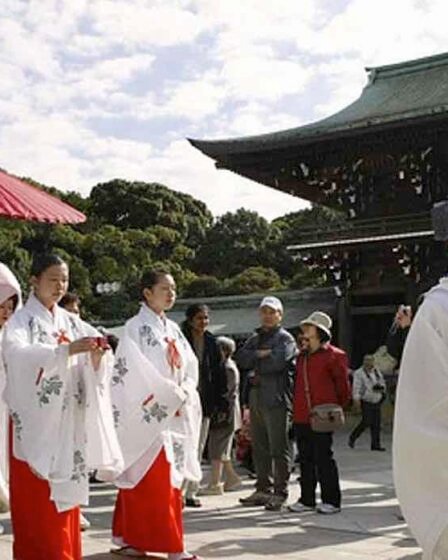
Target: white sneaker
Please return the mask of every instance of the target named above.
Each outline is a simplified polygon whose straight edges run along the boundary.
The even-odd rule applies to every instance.
[[[299,501],[297,501],[297,502],[288,506],[287,509],[291,512],[298,513],[302,513],[315,510],[315,508],[311,506],[308,506],[304,504]]]
[[[81,513],[80,514],[80,527],[82,531],[83,531],[90,528],[91,526],[91,524],[89,520]]]
[[[316,511],[319,513],[328,515],[333,514],[339,513],[342,509],[331,504],[327,504],[323,503],[321,504],[320,504],[316,507]]]

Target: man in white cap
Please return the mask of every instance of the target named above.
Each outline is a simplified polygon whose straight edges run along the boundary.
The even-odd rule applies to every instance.
[[[253,454],[257,479],[255,492],[239,501],[246,506],[263,506],[270,511],[279,511],[287,500],[291,461],[288,434],[290,422],[294,365],[297,349],[294,339],[281,325],[283,314],[283,303],[276,297],[268,296],[262,299],[259,309],[261,325],[237,353],[236,360],[241,370],[251,371],[249,379],[250,384],[249,403]]]
[[[343,407],[348,404],[350,397],[350,389],[348,377],[348,362],[345,352],[329,344],[331,337],[332,319],[326,314],[317,310],[301,323],[303,333],[301,351],[296,366],[296,376],[294,400],[294,421],[300,460],[301,474],[300,484],[302,493],[296,504],[289,506],[290,511],[298,513],[316,509],[319,513],[328,514],[339,513],[341,505],[341,495],[338,470],[332,451],[332,432],[316,432],[311,429],[310,421],[311,409],[316,406],[326,404],[335,404]],[[316,488],[318,482],[321,489],[321,502],[316,508]]]

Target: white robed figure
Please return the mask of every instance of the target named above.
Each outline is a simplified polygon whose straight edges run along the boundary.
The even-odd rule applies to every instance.
[[[35,560],[64,557],[78,559],[79,505],[88,503],[88,470],[97,468],[105,478],[114,479],[123,469],[122,457],[114,427],[110,394],[110,379],[113,367],[113,356],[110,350],[104,350],[98,338],[100,334],[77,316],[59,307],[57,303],[68,289],[68,266],[58,256],[44,256],[33,264],[33,291],[22,309],[18,310],[7,324],[3,339],[3,350],[7,375],[5,395],[13,425],[11,468],[11,507],[14,536],[14,557]],[[71,533],[71,550],[54,550],[59,546],[68,546],[64,536],[55,546],[54,536],[59,530],[62,534]],[[48,486],[48,498],[42,497],[42,504],[32,493],[45,493],[41,485]],[[73,513],[73,519],[69,521],[64,512]],[[32,501],[26,504],[27,491]],[[35,531],[30,530],[30,524],[36,527]]]
[[[21,289],[18,280],[12,272],[4,263],[0,263],[0,511],[6,511],[9,509],[8,468],[8,413],[6,403],[4,399],[4,392],[6,384],[6,374],[1,349],[4,327],[16,308],[20,308],[21,304]],[[2,529],[0,525],[0,533]]]
[[[196,557],[185,552],[183,546],[181,487],[184,479],[201,480],[201,470],[197,455],[201,422],[201,406],[197,390],[198,376],[198,365],[196,357],[177,324],[167,318],[165,313],[175,302],[175,285],[172,276],[162,271],[154,271],[144,275],[142,282],[144,301],[138,314],[127,322],[117,350],[114,374],[112,378],[112,395],[116,428],[124,458],[125,470],[115,483],[120,489],[115,510],[113,529],[114,543],[121,547],[114,552],[125,555],[146,552],[169,553],[172,559]]]
[[[395,414],[393,444],[394,475],[397,494],[403,513],[413,533],[423,550],[423,560],[446,560],[448,556],[448,404],[448,278],[444,278],[426,296],[412,324],[405,346],[399,376]]]

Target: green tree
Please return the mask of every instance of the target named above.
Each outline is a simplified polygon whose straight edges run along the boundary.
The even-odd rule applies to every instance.
[[[116,179],[115,180],[95,186],[90,194],[91,216],[103,223],[110,224],[122,229],[130,228],[143,230],[155,226],[168,228],[176,231],[182,241],[191,248],[196,248],[203,240],[207,229],[212,222],[212,215],[204,204],[189,195],[173,191],[165,186],[158,183],[131,182]]]
[[[265,292],[274,290],[278,290],[282,288],[282,283],[280,277],[272,268],[258,267],[250,267],[244,271],[229,280],[226,287],[226,293],[231,294],[245,294]]]
[[[282,243],[286,246],[287,245],[300,242],[300,231],[313,229],[330,228],[340,226],[347,223],[347,219],[344,213],[318,205],[314,205],[310,208],[306,208],[302,210],[287,214],[274,220],[271,224],[280,230]]]
[[[223,292],[224,287],[222,282],[213,276],[207,276],[203,275],[194,279],[186,286],[182,295],[186,297],[207,297],[219,295]]]
[[[198,251],[194,266],[195,271],[200,274],[212,274],[219,278],[225,278],[239,273],[252,266],[270,266],[274,258],[274,247],[279,238],[280,231],[276,228],[271,228],[270,223],[255,212],[244,209],[240,209],[234,213],[229,212],[220,217],[209,231],[203,244]]]

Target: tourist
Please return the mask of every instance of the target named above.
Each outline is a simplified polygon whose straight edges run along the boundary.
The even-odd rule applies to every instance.
[[[291,414],[294,361],[297,349],[294,339],[281,325],[283,314],[283,304],[277,297],[269,296],[263,299],[259,308],[261,325],[237,353],[236,360],[241,369],[250,370],[250,384],[249,403],[251,434],[254,462],[257,476],[256,489],[250,496],[239,500],[243,506],[263,506],[268,510],[277,511],[282,508],[288,497],[288,484],[291,467],[291,457],[288,436]]]
[[[356,411],[361,411],[362,416],[361,420],[351,433],[349,437],[349,447],[354,448],[356,441],[365,430],[366,428],[370,428],[371,438],[371,450],[376,451],[385,451],[380,442],[381,424],[381,406],[384,401],[386,392],[386,386],[384,378],[380,370],[375,367],[374,355],[365,355],[363,362],[363,366],[354,372],[352,392],[353,406]]]
[[[341,506],[341,494],[338,470],[332,451],[333,439],[333,432],[321,432],[313,431],[310,424],[311,412],[315,406],[327,404],[346,406],[350,398],[347,357],[343,351],[330,344],[332,321],[330,317],[324,313],[317,311],[301,322],[303,334],[301,351],[297,360],[294,405],[294,420],[301,471],[300,486],[301,494],[296,504],[289,506],[290,511],[298,513],[316,509],[319,513],[326,514],[339,513]],[[321,490],[321,502],[316,508],[316,486],[318,482]]]
[[[387,337],[386,344],[388,352],[397,362],[399,367],[405,343],[413,318],[412,310],[411,306],[400,305],[397,310],[391,327],[389,330]]]
[[[6,374],[2,357],[1,356],[1,344],[5,325],[10,318],[17,307],[21,305],[21,289],[17,279],[9,268],[4,264],[0,262],[0,512],[5,512],[9,510],[8,469],[8,412],[6,404],[4,400],[4,391],[6,384]],[[0,535],[5,530],[0,523]]]
[[[241,428],[241,415],[239,399],[239,387],[240,377],[238,368],[232,357],[236,348],[235,342],[230,338],[222,336],[217,339],[218,346],[221,352],[227,379],[227,390],[226,394],[227,406],[225,411],[215,413],[211,419],[208,453],[212,468],[210,481],[207,487],[200,490],[200,495],[218,495],[224,492],[235,490],[241,486],[241,480],[233,468],[232,459],[232,449],[235,432]],[[223,474],[226,483],[220,482]]]
[[[10,457],[10,494],[12,525],[14,535],[13,557],[22,560],[77,560],[81,559],[80,520],[79,505],[88,503],[88,482],[87,475],[89,467],[101,469],[104,477],[112,480],[122,469],[122,459],[114,427],[108,385],[113,363],[112,353],[102,347],[97,331],[57,305],[67,290],[69,275],[68,265],[56,255],[45,255],[34,260],[31,272],[32,291],[24,307],[16,312],[6,325],[3,340],[3,350],[7,373],[5,396],[13,424]]]
[[[68,311],[77,315],[80,315],[80,311],[81,301],[78,295],[74,292],[67,292],[64,296],[59,303],[59,305]]]
[[[141,283],[143,301],[139,313],[127,322],[116,353],[115,371],[111,381],[115,421],[125,463],[125,470],[115,483],[120,488],[116,502],[113,521],[113,542],[119,547],[112,552],[124,556],[144,556],[146,552],[157,553],[168,553],[169,560],[194,560],[196,556],[185,551],[183,534],[181,486],[185,479],[199,481],[202,476],[198,459],[198,442],[201,423],[201,405],[197,391],[198,377],[198,362],[188,342],[177,325],[166,317],[165,312],[173,307],[176,297],[176,286],[172,276],[165,271],[155,270],[144,274]]]
[[[226,375],[221,354],[214,335],[207,330],[210,322],[209,308],[203,304],[191,304],[186,311],[186,318],[182,325],[183,332],[190,344],[199,362],[199,374],[198,389],[201,401],[202,411],[202,421],[200,433],[198,453],[201,462],[209,433],[211,416],[222,413],[226,414],[227,401],[225,397],[227,389]],[[185,481],[185,506],[190,507],[198,507],[202,505],[196,495],[199,490],[199,484],[193,481]]]
[[[392,404],[395,404],[395,397],[401,360],[406,341],[413,318],[413,314],[412,307],[403,304],[398,307],[392,324],[387,334],[386,343],[387,353],[387,357],[391,361],[396,361],[393,365],[391,373],[385,374],[387,393]],[[421,296],[418,303],[419,304],[424,300]]]

